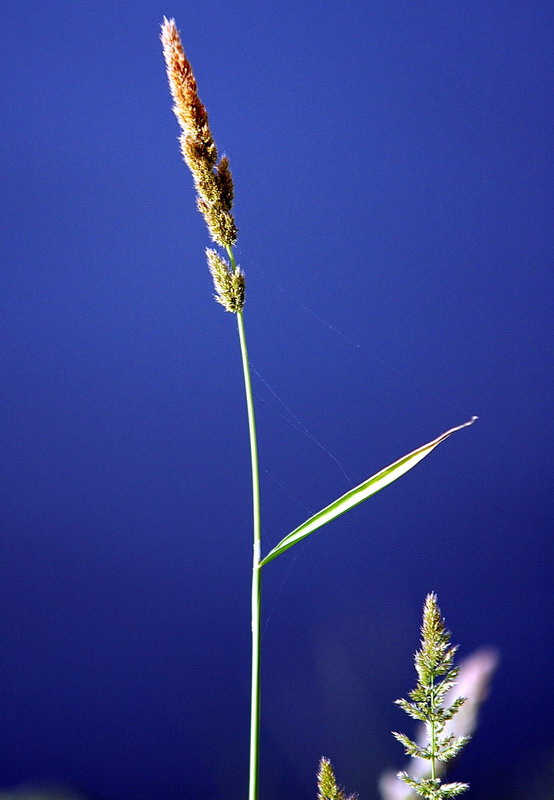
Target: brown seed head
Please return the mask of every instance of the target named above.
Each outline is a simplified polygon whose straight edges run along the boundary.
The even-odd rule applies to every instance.
[[[161,38],[166,65],[170,89],[175,104],[174,111],[181,127],[186,132],[203,133],[205,137],[209,136],[209,124],[206,110],[198,95],[197,86],[191,65],[185,54],[174,19],[168,20],[165,16],[162,25]]]
[[[182,130],[180,140],[183,157],[193,176],[198,197],[197,204],[204,217],[212,238],[216,243],[225,248],[230,247],[236,242],[237,230],[231,210],[233,201],[233,184],[227,158],[223,157],[218,164],[217,149],[210,128],[207,112],[198,95],[197,85],[190,63],[186,57],[175,21],[164,18],[161,37],[169,84],[174,103],[173,109]]]

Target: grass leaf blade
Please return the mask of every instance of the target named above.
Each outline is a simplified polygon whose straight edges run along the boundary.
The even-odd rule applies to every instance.
[[[478,418],[472,417],[468,422],[450,429],[432,441],[413,451],[383,469],[346,493],[308,519],[279,542],[260,563],[260,567],[266,564],[307,536],[334,519],[365,500],[399,478],[414,467],[436,447],[455,432],[472,424]]]

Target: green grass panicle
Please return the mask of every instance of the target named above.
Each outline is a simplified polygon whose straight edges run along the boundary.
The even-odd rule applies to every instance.
[[[317,777],[317,781],[318,791],[317,800],[358,800],[358,795],[352,794],[347,796],[344,789],[338,786],[336,780],[333,768],[329,759],[322,757],[320,761]]]
[[[441,800],[458,796],[468,788],[468,784],[459,782],[443,784],[438,774],[438,762],[446,763],[455,757],[469,740],[469,736],[444,735],[445,727],[465,702],[465,698],[459,697],[449,706],[445,706],[445,697],[455,684],[459,669],[453,664],[457,646],[453,646],[434,593],[429,593],[426,598],[423,611],[423,621],[421,629],[421,646],[414,658],[418,679],[415,689],[409,694],[410,700],[400,699],[395,702],[410,716],[426,725],[427,743],[422,746],[402,733],[393,732],[394,737],[404,746],[407,755],[429,762],[429,775],[421,778],[416,778],[405,772],[398,773],[398,778],[412,788],[415,793],[428,800]]]

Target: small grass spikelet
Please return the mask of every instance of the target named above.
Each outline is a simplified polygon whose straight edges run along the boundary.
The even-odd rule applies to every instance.
[[[213,249],[207,248],[206,253],[208,264],[213,280],[216,293],[214,296],[217,302],[221,304],[227,311],[234,313],[240,312],[243,308],[245,295],[245,281],[244,274],[238,266],[234,271],[228,262]]]
[[[183,48],[179,32],[173,19],[169,20],[164,17],[161,33],[161,37],[169,84],[174,103],[173,109],[181,128],[180,144],[183,157],[192,174],[197,194],[197,205],[205,220],[213,241],[226,249],[232,247],[237,238],[237,230],[231,210],[233,203],[233,183],[228,160],[224,155],[219,161],[216,145],[212,135],[206,109],[199,97],[196,80]]]
[[[469,786],[464,783],[443,784],[438,776],[437,762],[445,763],[454,758],[469,740],[470,736],[443,735],[445,726],[465,702],[465,698],[459,697],[449,706],[444,705],[445,695],[455,684],[459,669],[454,666],[454,657],[458,647],[452,645],[434,593],[429,593],[425,600],[421,633],[421,646],[414,658],[418,679],[416,687],[409,695],[410,700],[402,699],[395,701],[410,717],[425,723],[428,742],[422,746],[401,733],[393,732],[394,737],[404,746],[407,755],[429,761],[429,776],[417,779],[404,772],[399,773],[398,777],[422,797],[432,800],[455,797],[464,792]]]
[[[317,800],[357,800],[357,795],[353,794],[347,796],[342,788],[338,787],[333,768],[329,759],[322,757],[320,761],[317,777],[318,791]]]

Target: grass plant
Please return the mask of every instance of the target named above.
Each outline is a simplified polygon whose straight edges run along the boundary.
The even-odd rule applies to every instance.
[[[410,470],[453,433],[472,424],[475,418],[454,427],[379,471],[332,502],[291,531],[263,558],[261,551],[261,515],[256,425],[244,317],[245,291],[245,276],[236,262],[234,252],[238,231],[232,212],[234,193],[233,181],[227,156],[219,157],[206,110],[198,94],[197,84],[191,65],[186,56],[175,21],[164,18],[161,36],[170,89],[174,103],[173,109],[181,129],[180,144],[183,157],[193,176],[197,206],[205,221],[211,238],[218,249],[208,248],[205,253],[215,288],[215,299],[228,313],[235,314],[241,355],[249,433],[252,488],[253,556],[251,582],[251,623],[252,633],[249,800],[259,800],[260,683],[261,581],[263,568],[298,542],[381,490]],[[320,800],[350,800],[337,785],[329,761],[322,759],[318,779]]]

